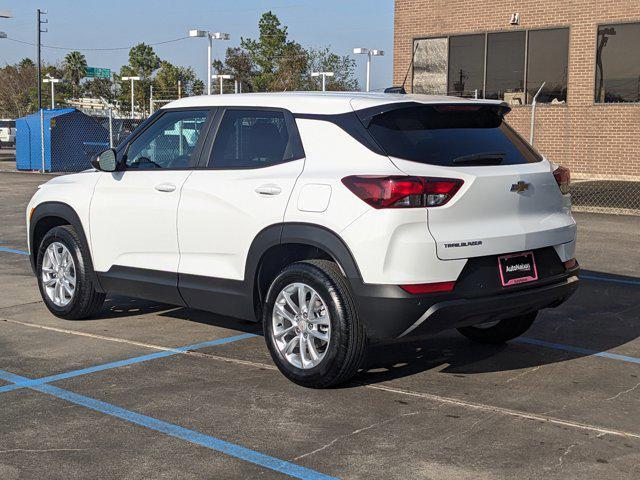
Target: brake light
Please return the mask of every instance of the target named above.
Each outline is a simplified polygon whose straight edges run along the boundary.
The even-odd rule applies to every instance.
[[[554,170],[553,174],[562,194],[569,194],[570,178],[570,171],[567,167],[559,166]]]
[[[353,193],[375,209],[392,208],[412,208],[441,206],[447,203],[462,186],[463,181],[459,179],[401,176],[388,176],[384,177],[372,176],[350,176],[342,179],[343,184]]]
[[[400,285],[400,288],[411,294],[422,294],[442,292],[449,292],[453,290],[455,285],[455,280],[450,282],[444,282],[421,284]]]

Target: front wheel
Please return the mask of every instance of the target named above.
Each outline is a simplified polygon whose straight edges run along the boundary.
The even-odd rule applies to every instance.
[[[538,311],[508,319],[471,326],[458,328],[458,331],[463,335],[473,341],[486,344],[501,344],[520,336],[528,330],[535,321]]]
[[[83,248],[82,243],[73,227],[66,225],[53,228],[45,235],[38,250],[36,268],[39,288],[45,304],[50,311],[58,317],[71,320],[82,319],[92,316],[101,308],[106,294],[97,292],[91,280],[90,268],[87,261],[89,252]]]
[[[338,266],[333,262],[322,260],[310,260],[293,264],[285,268],[272,283],[267,295],[263,316],[265,339],[274,362],[282,373],[293,382],[306,387],[325,388],[347,381],[356,373],[362,362],[365,346],[365,335],[364,328],[357,314],[350,289]]]

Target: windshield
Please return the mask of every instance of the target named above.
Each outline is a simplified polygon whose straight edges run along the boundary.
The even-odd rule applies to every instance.
[[[422,163],[443,166],[513,165],[541,161],[541,156],[530,147],[504,120],[501,110],[491,105],[431,105],[411,104],[411,106],[397,108],[363,118],[362,111],[358,113],[370,133],[386,153],[390,156]]]
[[[0,128],[15,128],[15,121],[11,120],[0,120]]]

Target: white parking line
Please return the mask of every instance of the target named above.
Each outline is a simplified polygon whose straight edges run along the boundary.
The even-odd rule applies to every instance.
[[[497,413],[508,416],[577,429],[593,432],[600,436],[607,435],[632,439],[640,439],[639,433],[607,428],[595,425],[565,420],[559,418],[491,405],[426,393],[408,390],[377,384],[361,385],[366,388],[401,395],[409,396],[443,404],[453,405],[470,409]],[[0,320],[35,328],[39,328],[67,334],[78,335],[103,340],[129,344],[168,351],[177,351],[176,348],[161,346],[119,338],[93,334],[66,329],[35,324],[9,319],[0,319]],[[274,365],[260,363],[194,351],[178,351],[178,353],[197,356],[219,361],[268,370],[278,370]]]

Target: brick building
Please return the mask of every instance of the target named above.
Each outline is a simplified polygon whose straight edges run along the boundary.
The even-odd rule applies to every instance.
[[[394,24],[394,85],[400,85],[408,72],[406,85],[415,93],[434,93],[500,99],[509,102],[513,108],[506,118],[525,138],[529,137],[532,98],[542,83],[546,82],[538,98],[536,113],[535,142],[537,149],[553,161],[568,166],[576,176],[640,179],[640,0],[522,0],[517,2],[501,0],[396,0]]]

